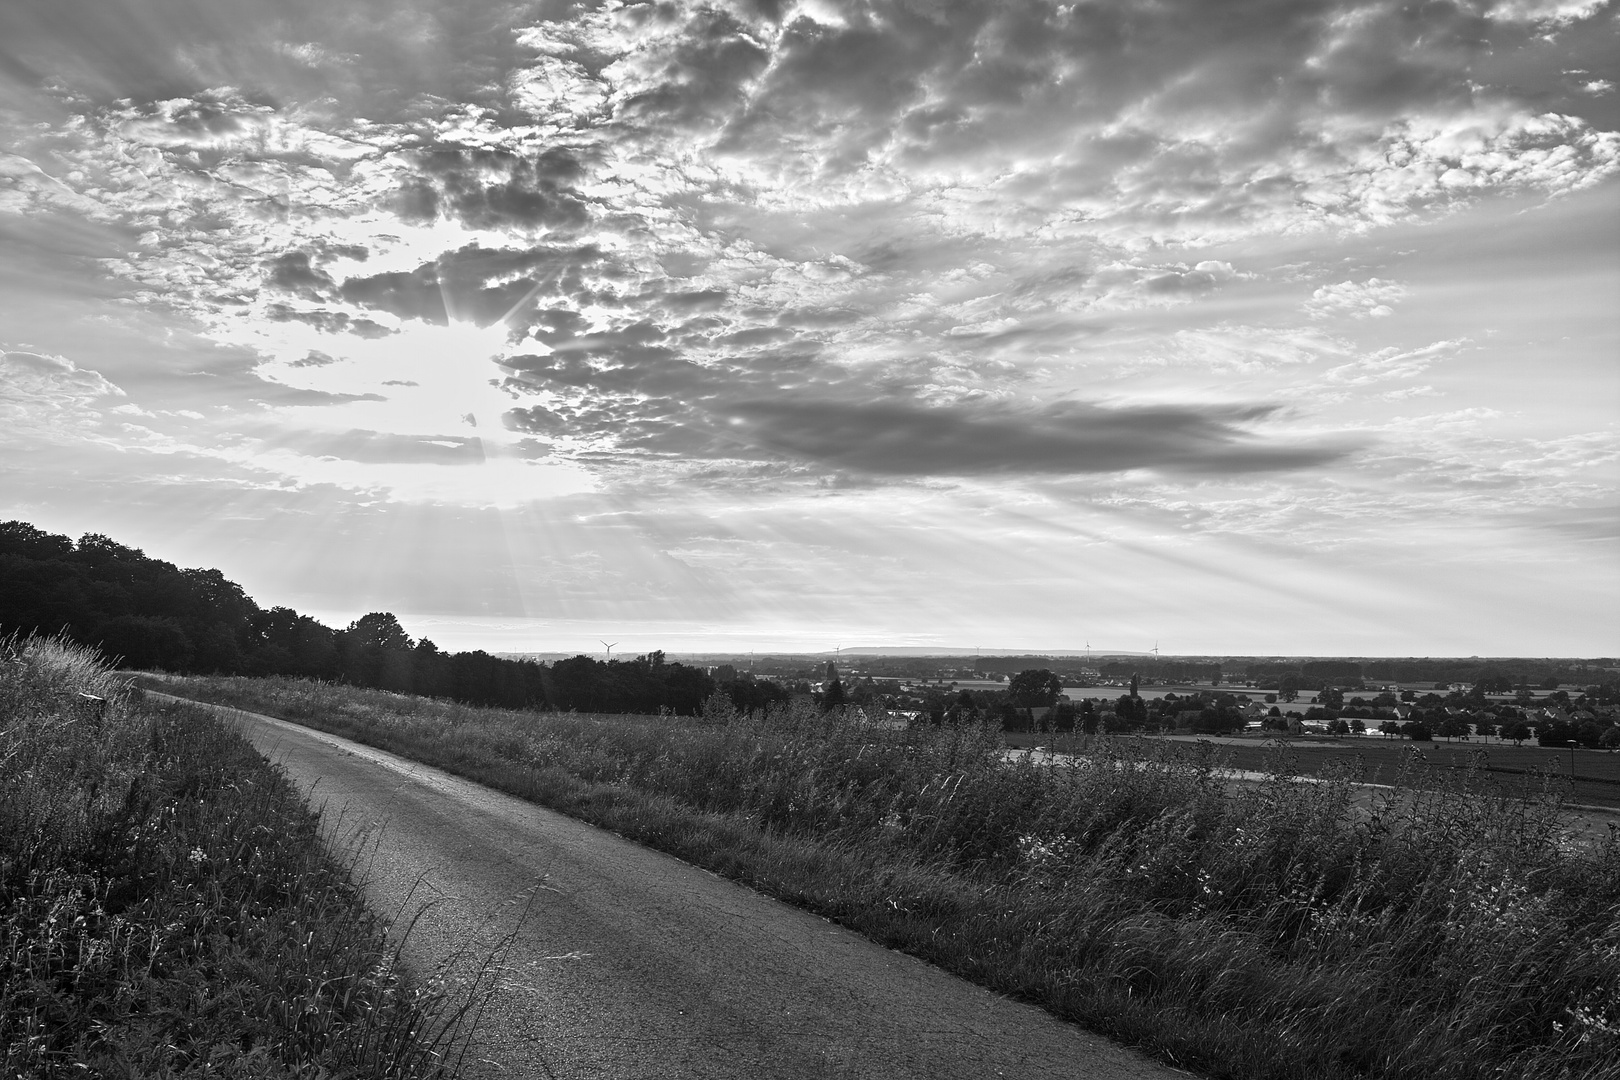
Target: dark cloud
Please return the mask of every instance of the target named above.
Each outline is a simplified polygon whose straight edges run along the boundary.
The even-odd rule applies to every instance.
[[[397,191],[389,204],[401,217],[413,221],[429,221],[443,212],[471,228],[491,230],[532,230],[575,231],[589,222],[589,206],[573,186],[586,174],[580,152],[563,147],[550,148],[534,156],[523,156],[506,150],[443,147],[416,154],[412,162],[418,172]]]
[[[284,304],[270,304],[266,310],[267,317],[277,322],[301,322],[328,333],[350,333],[366,339],[375,339],[390,336],[396,331],[364,317],[353,317],[346,313],[321,310],[296,310]]]
[[[668,308],[682,312],[713,311],[723,306],[729,294],[723,289],[702,290],[664,293],[658,296],[658,302]]]
[[[292,251],[281,254],[266,266],[266,282],[271,287],[311,301],[321,301],[331,297],[336,287],[331,277],[319,268],[312,266],[309,254],[302,251]]]
[[[581,274],[585,268],[598,266],[604,255],[594,246],[492,250],[472,244],[411,270],[346,279],[338,289],[342,297],[351,303],[391,313],[399,317],[444,325],[453,317],[485,327],[514,312],[526,299],[546,292],[578,297],[589,292]],[[525,323],[533,313],[525,313]]]
[[[1264,417],[1271,409],[1160,407],[1115,409],[1070,402],[1027,412],[994,405],[961,405],[932,409],[912,403],[868,403],[788,399],[732,404],[727,419],[738,435],[755,445],[829,467],[890,476],[1059,475],[1149,469],[1178,473],[1249,473],[1318,467],[1346,457],[1347,447],[1262,443],[1239,425]]]
[[[661,53],[641,59],[640,90],[626,98],[618,109],[618,119],[683,128],[705,127],[724,120],[744,102],[748,88],[771,61],[771,53],[754,35],[753,29],[726,12],[704,8],[694,11],[680,32]],[[629,15],[630,21],[668,18],[668,11],[648,4]]]

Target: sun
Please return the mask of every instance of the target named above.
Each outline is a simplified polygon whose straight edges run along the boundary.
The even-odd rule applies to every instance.
[[[333,336],[299,324],[276,324],[265,328],[270,357],[256,371],[267,381],[328,396],[326,401],[276,407],[269,411],[284,429],[271,447],[259,447],[250,460],[308,483],[333,483],[346,487],[384,490],[394,498],[473,505],[509,505],[535,498],[593,490],[592,478],[583,468],[562,460],[535,460],[524,437],[505,426],[504,415],[513,405],[495,361],[509,347],[506,326],[453,322],[443,326],[407,320],[392,334],[375,340],[348,336],[334,343]],[[355,460],[331,451],[335,439],[389,440],[395,446],[459,450],[454,462],[402,460]]]

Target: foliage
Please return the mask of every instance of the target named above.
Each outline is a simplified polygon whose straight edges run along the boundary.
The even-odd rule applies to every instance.
[[[1392,789],[1358,789],[1347,772],[1300,784],[1287,757],[1275,758],[1263,783],[1229,786],[1216,753],[1152,740],[1095,738],[1085,757],[1055,768],[1022,756],[1007,761],[993,729],[977,723],[906,728],[852,712],[822,712],[805,704],[748,717],[716,701],[706,720],[485,712],[305,682],[210,680],[190,684],[201,695],[294,718],[443,765],[614,829],[846,922],[884,942],[1215,1075],[1253,1077],[1533,1078],[1612,1076],[1620,1041],[1620,847],[1573,848],[1561,837],[1556,795],[1507,796],[1484,789],[1475,773],[1432,772],[1415,751]]]
[[[1013,676],[1009,681],[1007,694],[1014,705],[1024,708],[1051,707],[1055,705],[1062,694],[1062,681],[1048,669],[1026,669]]]
[[[445,654],[428,640],[413,641],[392,613],[372,611],[337,631],[284,606],[264,610],[216,569],[181,569],[100,535],[88,534],[77,543],[18,521],[0,522],[0,633],[51,633],[96,648],[126,667],[169,672],[305,676],[492,706],[658,712],[660,708],[694,714],[714,687],[703,671],[663,662],[662,654],[603,665],[585,656],[573,658],[555,679],[538,663],[496,657],[482,651]]]
[[[88,650],[59,642],[34,640],[20,646],[20,658],[0,665],[0,1075],[37,1077],[101,1075],[262,1077],[325,1076],[425,1077],[445,1074],[444,1053],[456,1050],[453,1011],[442,994],[403,979],[381,924],[365,910],[348,874],[324,855],[312,816],[286,781],[243,741],[200,710],[148,708]]]

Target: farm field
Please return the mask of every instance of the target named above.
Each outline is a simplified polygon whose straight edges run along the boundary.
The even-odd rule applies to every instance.
[[[1316,776],[1329,766],[1353,768],[1365,783],[1393,783],[1415,751],[1431,766],[1461,770],[1478,766],[1505,790],[1518,790],[1522,785],[1535,792],[1545,783],[1566,794],[1571,803],[1620,809],[1620,754],[1602,750],[1575,749],[1575,781],[1570,785],[1570,750],[1490,741],[1416,743],[1374,736],[1327,739],[1236,736],[1209,738],[1176,735],[1142,737],[1147,740],[1181,744],[1208,742],[1218,747],[1234,769],[1266,771],[1282,752],[1301,775]],[[1021,749],[1040,746],[1064,752],[1083,752],[1086,736],[1008,732],[1003,734],[1008,746]]]

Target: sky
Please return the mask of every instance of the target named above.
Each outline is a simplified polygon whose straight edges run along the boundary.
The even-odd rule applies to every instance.
[[[11,0],[0,6],[0,515],[71,535],[99,532],[178,565],[218,567],[264,606],[288,605],[337,626],[377,609],[451,650],[810,650],[857,646],[1124,650],[1217,655],[1616,656],[1620,636],[1620,5],[1589,0],[1250,0],[546,3],[508,0]]]

